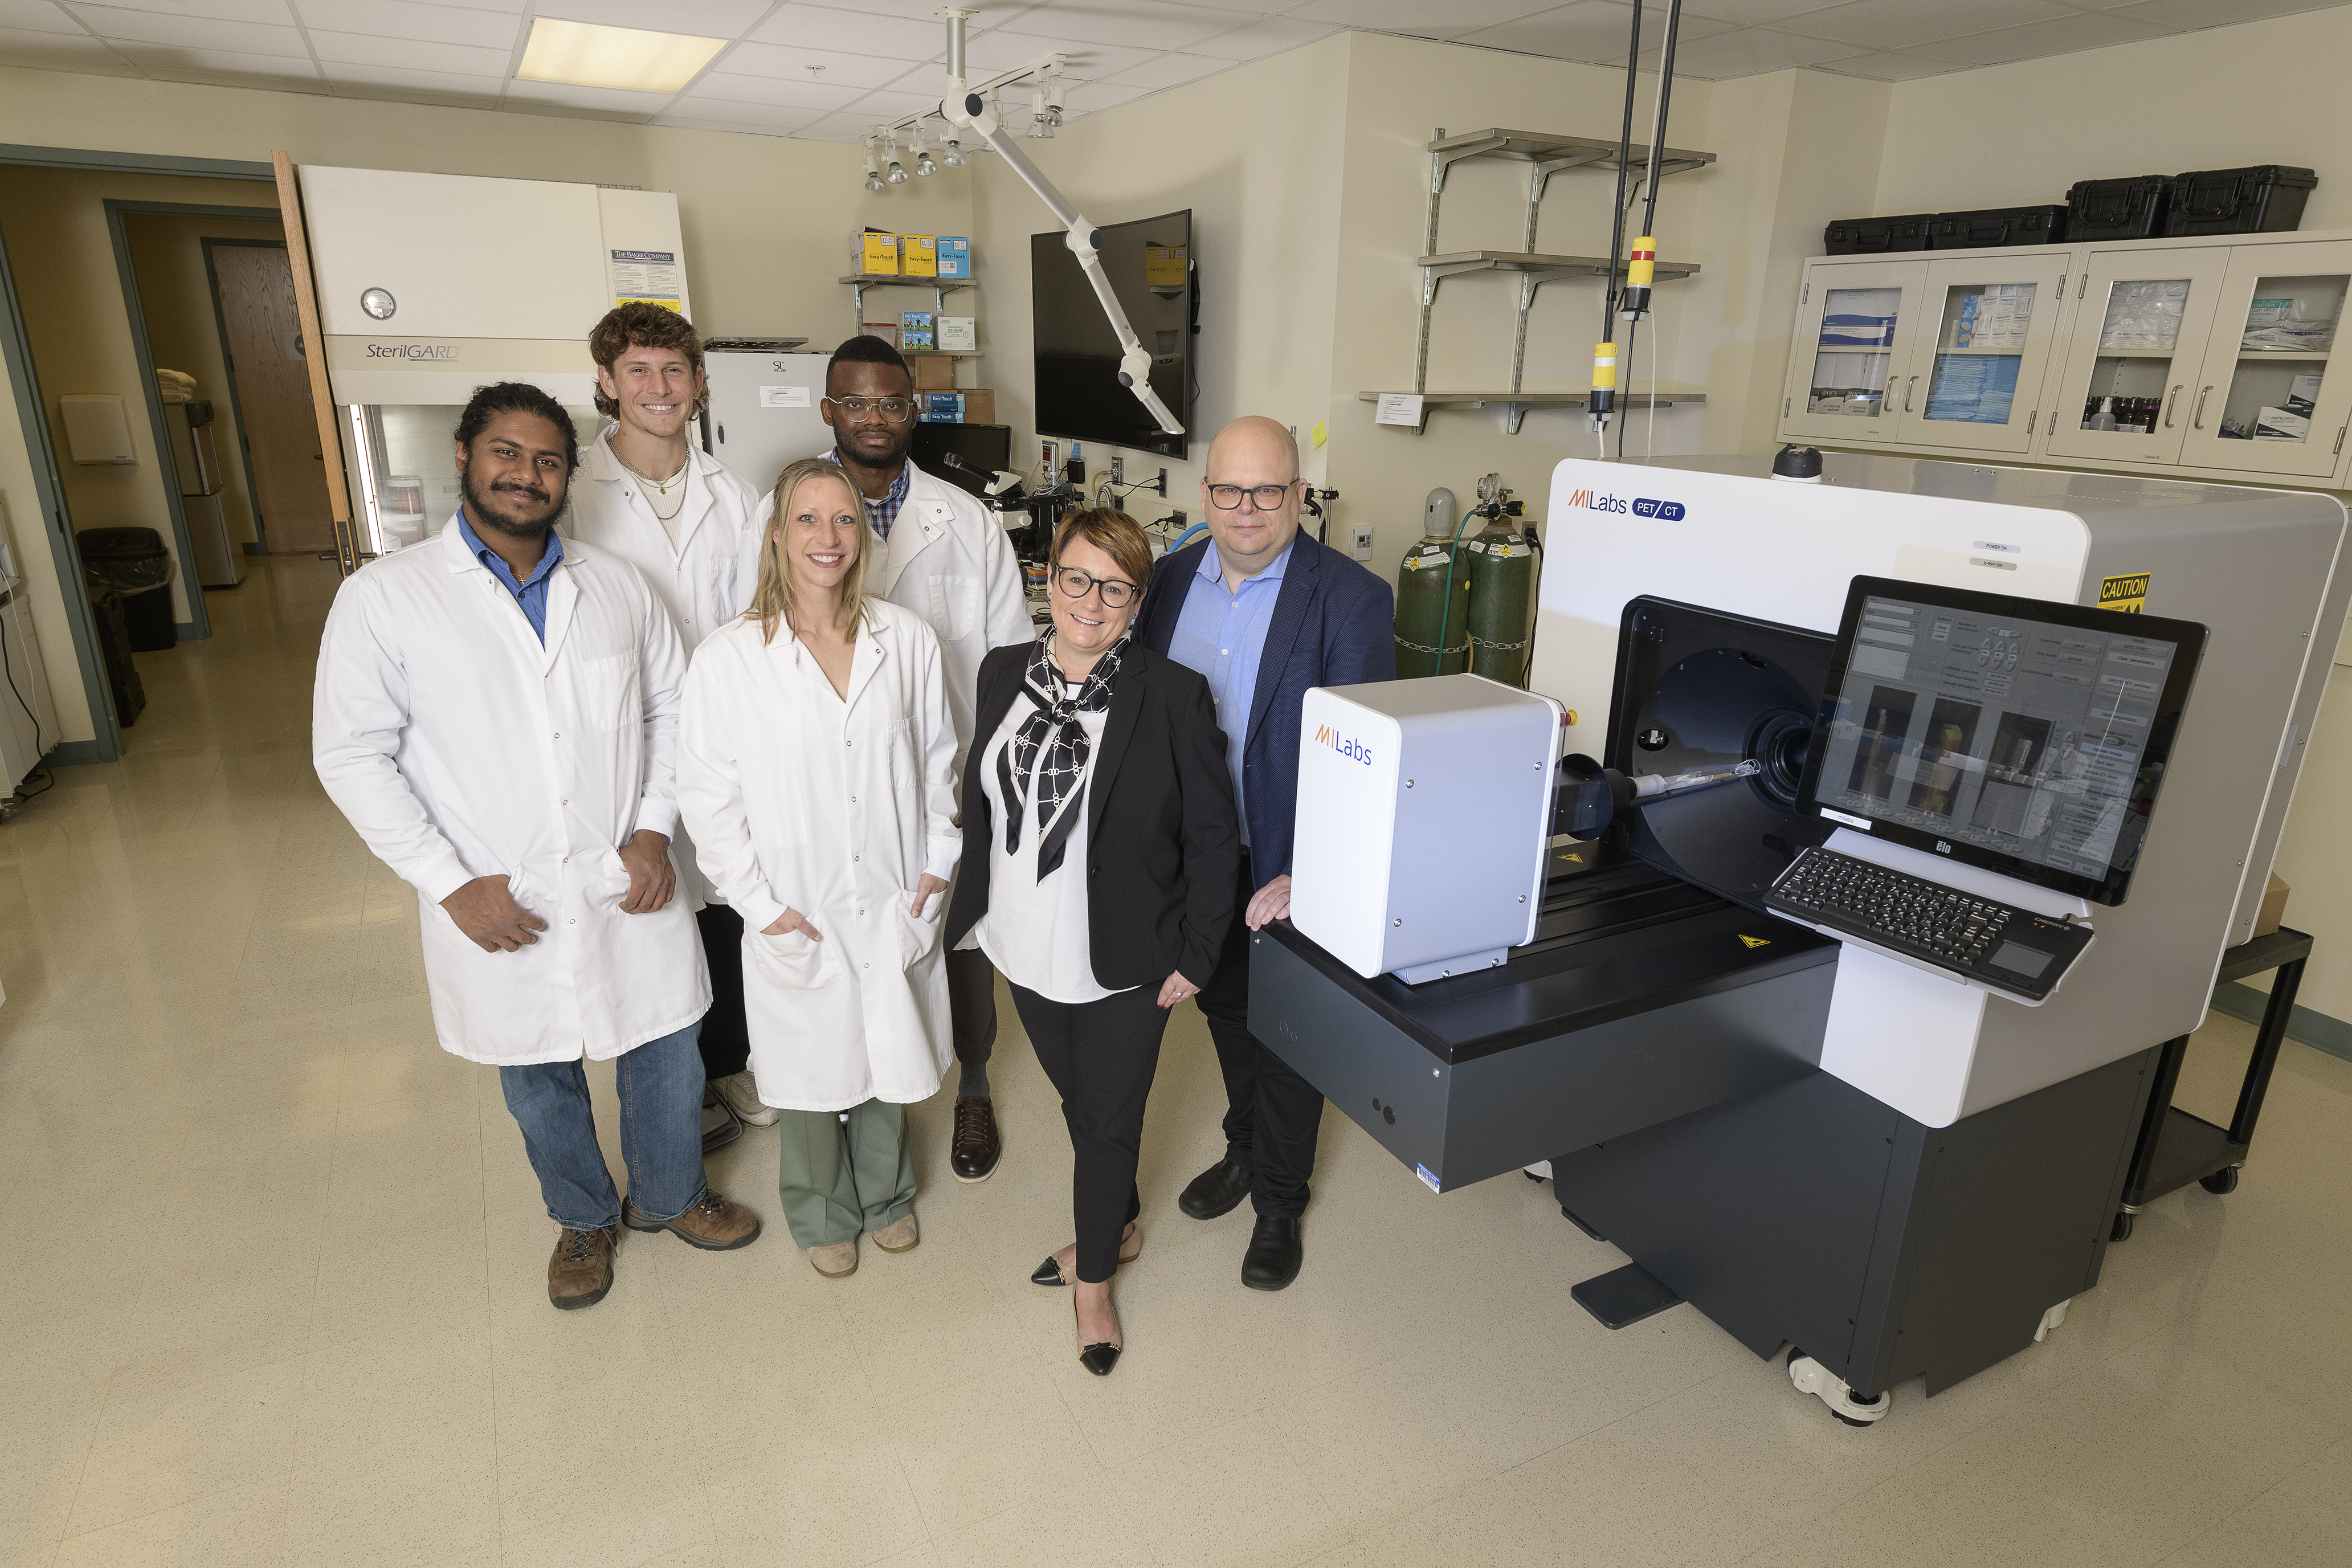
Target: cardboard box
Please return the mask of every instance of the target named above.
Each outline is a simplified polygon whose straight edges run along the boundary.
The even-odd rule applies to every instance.
[[[936,320],[937,347],[942,351],[977,352],[976,318],[939,315]]]
[[[2276,932],[2281,927],[2291,887],[2273,872],[2269,877],[2266,890],[2261,901],[2252,937],[2257,938]]]
[[[940,347],[935,339],[934,313],[926,311],[908,311],[901,314],[898,344],[902,352],[932,351]]]
[[[898,237],[900,271],[902,275],[911,277],[934,277],[938,275],[936,237],[925,235],[903,235]]]
[[[919,417],[921,422],[990,425],[995,424],[992,389],[966,389],[953,392],[930,392],[919,395]]]
[[[971,278],[971,246],[969,238],[962,237],[935,236],[935,252],[936,276],[942,278],[968,279]]]
[[[954,360],[946,354],[919,352],[907,355],[916,392],[954,391]]]
[[[852,240],[853,270],[860,274],[897,276],[901,272],[898,237],[892,233],[868,227],[854,233]]]

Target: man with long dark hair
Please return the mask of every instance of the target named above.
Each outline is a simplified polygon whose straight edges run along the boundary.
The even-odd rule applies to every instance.
[[[322,636],[314,699],[314,764],[326,789],[373,852],[417,889],[425,968],[438,1041],[452,1055],[495,1065],[559,1235],[547,1285],[557,1308],[591,1306],[610,1289],[618,1227],[670,1231],[706,1250],[740,1247],[758,1236],[759,1219],[707,1185],[698,1147],[702,1072],[695,1039],[711,994],[691,912],[674,897],[675,740],[686,658],[675,629],[642,575],[624,561],[554,533],[577,460],[576,433],[563,407],[536,385],[506,382],[478,390],[455,430],[463,505],[436,542],[373,562],[341,587]],[[593,1127],[583,1059],[614,1060],[629,1193],[615,1193]]]

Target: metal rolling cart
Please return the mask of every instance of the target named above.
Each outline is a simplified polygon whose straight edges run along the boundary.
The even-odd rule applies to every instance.
[[[2276,971],[2231,1122],[2224,1129],[2170,1104],[2190,1037],[2182,1035],[2164,1043],[2110,1239],[2118,1243],[2131,1237],[2136,1215],[2147,1203],[2195,1182],[2217,1195],[2233,1192],[2253,1134],[2312,946],[2310,935],[2284,927],[2224,952],[2216,984]]]

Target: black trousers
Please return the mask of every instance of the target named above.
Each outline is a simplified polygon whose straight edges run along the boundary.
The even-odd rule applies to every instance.
[[[749,1064],[749,1041],[743,987],[741,944],[743,922],[740,915],[727,905],[712,902],[695,913],[710,977],[714,999],[703,1020],[698,1042],[707,1082],[746,1070]]]
[[[976,947],[966,951],[949,951],[944,957],[950,1013],[950,1031],[954,1054],[961,1062],[984,1065],[990,1061],[997,1029],[995,994],[996,972],[986,953]]]
[[[1059,1094],[1074,1151],[1073,1205],[1077,1279],[1093,1284],[1109,1280],[1116,1270],[1121,1230],[1140,1213],[1136,1179],[1146,1101],[1156,1068],[1168,1016],[1158,1005],[1158,984],[1147,984],[1087,1004],[1056,1003],[1015,984],[1011,987],[1015,1007],[1041,1066]]]
[[[1228,1110],[1223,1121],[1228,1159],[1255,1172],[1251,1201],[1257,1215],[1296,1218],[1307,1206],[1324,1101],[1321,1092],[1254,1037],[1247,1028],[1249,931],[1243,915],[1255,889],[1246,851],[1242,858],[1236,907],[1215,971],[1197,998],[1217,1051],[1228,1097]]]

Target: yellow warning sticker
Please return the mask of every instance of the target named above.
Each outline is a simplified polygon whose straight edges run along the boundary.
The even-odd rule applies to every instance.
[[[1318,449],[1326,444],[1328,437],[1328,429],[1326,422],[1318,421],[1310,428],[1311,447]]]
[[[2149,573],[2107,576],[2102,580],[2097,603],[2099,608],[2132,614],[2143,614],[2150,580]]]
[[[1751,950],[1766,945],[1769,945],[1771,939],[1764,939],[1740,934],[1738,938],[1746,947]]]

